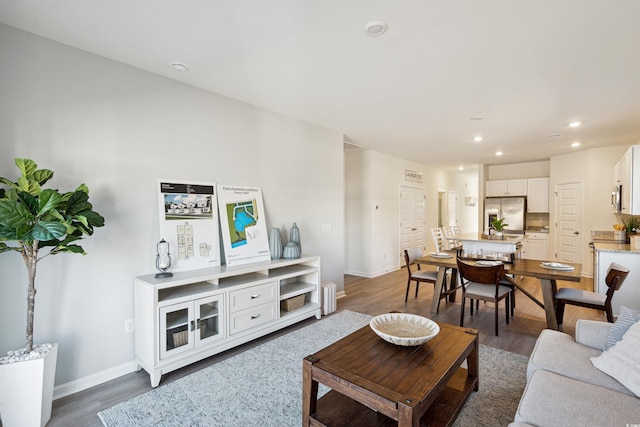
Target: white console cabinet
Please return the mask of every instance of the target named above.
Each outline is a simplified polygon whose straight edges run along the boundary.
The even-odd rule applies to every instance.
[[[229,267],[223,266],[176,273],[170,278],[156,279],[154,274],[137,277],[134,284],[135,292],[135,352],[138,365],[149,373],[152,387],[158,385],[163,374],[229,349],[313,316],[319,319],[321,315],[320,294],[320,257],[304,255],[297,259],[282,259]],[[281,309],[281,301],[296,297],[300,299],[305,298],[302,307],[288,311]]]

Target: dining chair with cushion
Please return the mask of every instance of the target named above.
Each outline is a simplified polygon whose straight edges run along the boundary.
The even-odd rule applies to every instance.
[[[407,303],[410,286],[412,281],[416,281],[415,299],[418,296],[419,286],[421,282],[426,282],[431,283],[435,286],[437,279],[437,271],[424,271],[420,270],[420,264],[415,263],[416,259],[422,256],[422,249],[419,247],[412,247],[414,248],[405,249],[404,254],[408,277],[405,299],[405,303]],[[416,267],[416,271],[412,271],[412,266]]]
[[[473,316],[474,305],[474,301],[482,300],[494,303],[495,317],[495,335],[498,336],[498,320],[499,302],[504,299],[505,303],[506,323],[509,324],[510,312],[510,297],[513,289],[500,283],[505,277],[505,269],[502,263],[495,263],[491,265],[486,265],[468,264],[457,257],[458,272],[459,272],[462,291],[460,326],[464,326],[464,312],[466,299],[470,299],[470,315]]]
[[[561,288],[557,291],[555,296],[557,304],[556,315],[558,325],[562,326],[565,307],[568,304],[604,311],[608,322],[613,323],[614,321],[611,302],[614,294],[621,286],[629,273],[628,268],[616,263],[611,263],[608,269],[605,281],[608,288],[607,293],[603,294],[572,288]]]

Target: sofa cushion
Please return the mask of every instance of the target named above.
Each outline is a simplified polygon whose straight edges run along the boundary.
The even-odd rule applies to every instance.
[[[585,383],[550,372],[543,370],[537,370],[532,375],[527,384],[516,413],[515,421],[529,423],[539,427],[586,426],[623,426],[640,419],[640,401],[636,397],[623,394],[608,389]]]
[[[602,350],[606,350],[612,347],[616,343],[621,340],[623,336],[630,327],[633,324],[640,320],[640,311],[635,310],[628,308],[625,306],[621,306],[619,310],[618,318],[608,333]]]
[[[540,334],[530,358],[527,369],[527,378],[529,379],[535,371],[542,369],[581,381],[631,395],[632,392],[610,376],[595,367],[589,358],[599,356],[603,351],[579,344],[567,334],[552,330],[546,329]]]
[[[597,368],[610,375],[631,390],[636,396],[640,397],[640,322],[635,322],[624,335],[622,340],[618,341],[615,345],[597,357],[591,357],[591,361]]]

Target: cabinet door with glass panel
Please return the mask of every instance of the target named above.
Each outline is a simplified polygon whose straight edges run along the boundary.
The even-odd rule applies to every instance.
[[[207,344],[218,339],[224,338],[224,320],[221,312],[223,305],[223,295],[215,295],[194,300],[165,306],[159,308],[160,322],[160,360]]]

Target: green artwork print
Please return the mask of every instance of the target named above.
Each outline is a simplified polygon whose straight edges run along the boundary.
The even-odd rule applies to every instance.
[[[247,244],[247,227],[253,227],[257,224],[258,218],[258,213],[256,199],[248,201],[226,204],[227,215],[229,226],[229,230],[231,245],[232,248],[242,246]]]

